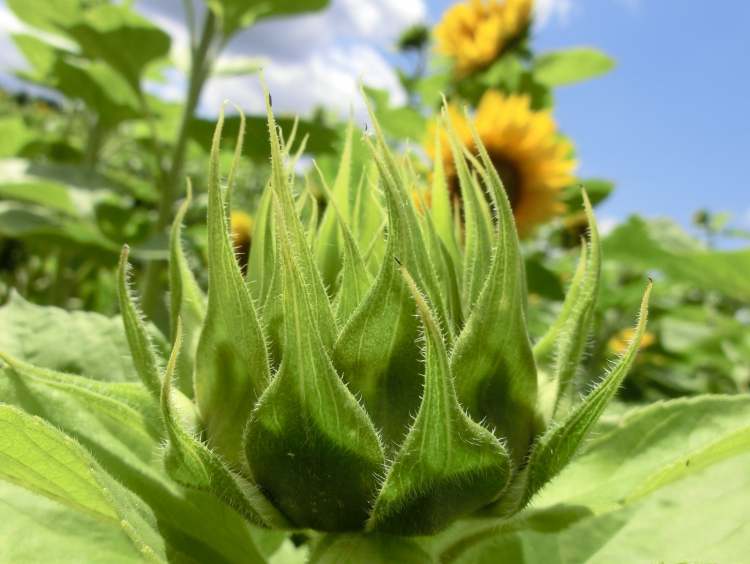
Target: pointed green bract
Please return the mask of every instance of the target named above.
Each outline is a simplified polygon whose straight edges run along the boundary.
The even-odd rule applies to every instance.
[[[268,384],[270,373],[265,339],[253,301],[234,255],[219,178],[219,151],[223,122],[222,114],[215,130],[210,158],[208,196],[208,256],[209,262],[207,311],[198,346],[195,364],[195,392],[198,408],[205,425],[209,444],[229,463],[235,465],[241,460],[241,441],[244,424],[256,400]]]
[[[329,203],[328,211],[332,212],[337,228],[340,232],[343,242],[341,265],[339,290],[336,295],[335,310],[339,323],[343,325],[350,317],[354,311],[362,302],[372,283],[372,277],[367,269],[366,265],[356,241],[345,218],[339,209],[335,197],[331,192],[320,169],[316,167],[321,183]]]
[[[283,221],[278,227],[288,238],[296,257],[300,262],[300,274],[308,291],[319,323],[319,329],[324,346],[331,350],[336,337],[336,321],[322,280],[303,228],[295,209],[289,172],[284,168],[284,155],[267,90],[264,85],[269,138],[271,145],[271,185],[274,195],[274,216],[274,221]],[[281,262],[278,256],[278,230],[277,233],[277,265]]]
[[[556,349],[554,372],[553,377],[557,385],[557,406],[567,392],[574,377],[584,351],[593,321],[595,307],[599,289],[599,282],[601,270],[601,246],[597,227],[591,204],[585,191],[583,191],[583,197],[585,209],[589,224],[590,240],[590,251],[587,255],[587,262],[584,275],[580,283],[580,289],[576,291],[576,302],[560,331],[560,335]]]
[[[449,117],[444,112],[442,120],[448,135],[461,194],[461,202],[463,206],[464,230],[464,251],[462,280],[464,307],[470,311],[474,306],[487,276],[490,264],[487,258],[491,256],[493,242],[492,231],[486,210],[487,204],[476,178],[469,169],[464,152],[464,148],[460,143]]]
[[[580,254],[576,269],[572,279],[561,310],[554,322],[543,336],[535,344],[533,350],[535,358],[538,364],[545,362],[551,354],[559,338],[560,334],[574,310],[581,292],[581,287],[584,281],[584,276],[588,267],[588,257],[589,249],[586,240],[582,238],[580,248]]]
[[[497,203],[496,234],[490,267],[477,300],[456,343],[451,360],[451,368],[456,377],[456,386],[460,402],[476,420],[481,420],[494,429],[498,436],[507,440],[509,449],[516,464],[522,464],[529,447],[541,425],[537,407],[537,374],[528,334],[523,307],[525,284],[522,276],[519,244],[510,205],[500,179],[475,131],[473,132],[482,162],[482,178]]]
[[[443,160],[440,129],[436,127],[435,138],[435,152],[431,193],[431,208],[435,229],[456,265],[460,264],[460,253],[456,236],[456,226],[453,209],[450,198]]]
[[[444,295],[449,323],[446,329],[450,335],[449,346],[453,342],[455,334],[463,324],[463,316],[459,282],[458,278],[460,270],[452,254],[440,237],[434,224],[433,215],[429,210],[426,210],[421,219],[426,247]]]
[[[125,331],[136,371],[143,383],[155,399],[158,397],[161,384],[159,377],[159,361],[148,335],[141,313],[137,310],[129,289],[127,277],[129,249],[126,244],[123,248],[120,258],[118,273],[118,293],[121,313]]]
[[[528,465],[528,476],[520,506],[524,505],[571,460],[590,430],[597,421],[623,381],[635,359],[647,324],[648,302],[652,286],[650,281],[643,297],[635,334],[626,351],[612,370],[559,425],[553,427],[545,433],[534,447]]]
[[[368,412],[382,433],[388,450],[394,450],[408,430],[413,413],[418,409],[422,384],[417,339],[419,330],[413,300],[397,267],[397,263],[405,264],[413,272],[433,303],[444,304],[434,267],[429,260],[411,195],[406,192],[404,180],[395,159],[388,148],[375,118],[370,116],[375,126],[377,146],[369,145],[378,168],[385,197],[388,219],[385,255],[374,283],[361,305],[343,328],[336,344],[333,360],[349,387],[361,397]],[[445,306],[436,307],[441,322],[449,323]]]
[[[352,140],[354,128],[353,122],[350,120],[346,130],[343,150],[333,188],[327,196],[329,204],[323,216],[315,241],[315,254],[324,284],[331,289],[336,287],[340,264],[340,259],[345,243],[339,237],[339,229],[337,225],[342,219],[348,223],[350,216],[350,202],[352,166]],[[322,180],[324,176],[319,172]]]
[[[247,277],[249,287],[252,295],[257,303],[263,304],[267,296],[272,283],[274,258],[274,251],[272,217],[272,192],[268,185],[262,194],[257,208],[253,232],[253,240],[248,260]]]
[[[269,387],[260,398],[247,426],[245,437],[245,454],[254,480],[294,526],[330,531],[358,530],[363,526],[377,484],[375,476],[383,466],[383,453],[378,436],[366,413],[336,373],[324,345],[312,297],[301,272],[302,268],[293,234],[283,228],[287,222],[282,216],[286,211],[278,199],[274,198],[278,245],[282,261],[284,301],[282,362]]]
[[[391,194],[388,198],[389,229],[385,257],[373,285],[362,304],[343,328],[334,351],[334,363],[351,389],[361,397],[368,412],[383,434],[387,449],[391,449],[402,439],[419,404],[420,388],[418,347],[416,343],[418,328],[413,302],[397,268],[396,260],[404,260],[413,265],[412,255],[406,247],[406,239],[401,236],[403,227],[395,216],[394,208],[399,205]]]
[[[405,535],[430,534],[443,528],[457,518],[489,503],[498,497],[506,487],[511,474],[510,458],[499,440],[488,430],[472,420],[460,407],[455,392],[443,336],[433,313],[411,277],[402,266],[401,271],[416,303],[423,325],[426,344],[426,356],[423,397],[416,418],[386,475],[368,523],[368,529]]]
[[[186,486],[209,491],[233,507],[247,519],[256,525],[282,527],[286,525],[286,521],[260,493],[255,486],[229,470],[217,455],[187,432],[173,413],[171,385],[176,373],[180,351],[183,342],[181,324],[178,319],[175,336],[175,344],[164,374],[160,405],[169,441],[165,459],[166,469],[174,480]]]
[[[193,387],[194,361],[200,335],[206,312],[205,297],[190,268],[182,246],[181,233],[183,221],[192,201],[192,186],[188,180],[186,199],[178,210],[173,223],[170,236],[169,278],[171,306],[170,310],[173,347],[176,334],[178,319],[182,319],[185,353],[179,356],[177,370],[177,387],[191,398],[194,394]]]

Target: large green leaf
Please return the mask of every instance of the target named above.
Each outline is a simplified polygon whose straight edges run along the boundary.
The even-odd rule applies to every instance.
[[[25,125],[23,118],[19,115],[13,115],[0,117],[0,158],[13,157],[19,153],[27,143],[31,142],[36,139],[36,133],[30,128]]]
[[[99,314],[87,312],[69,312],[52,306],[40,306],[30,303],[14,292],[7,303],[0,308],[0,353],[6,353],[36,365],[56,370],[85,376],[89,378],[117,382],[136,381],[137,379],[120,318],[107,318]],[[61,334],[65,334],[71,341],[61,339]],[[156,337],[156,330],[152,329],[152,335]],[[159,339],[164,344],[163,336]]]
[[[52,45],[33,35],[27,34],[17,34],[12,37],[16,45],[26,58],[32,68],[18,72],[19,78],[50,88],[54,88],[71,100],[81,100],[91,109],[95,111],[103,127],[111,127],[121,121],[141,116],[142,107],[137,84],[132,83],[115,68],[109,65],[106,61],[81,58],[70,52]]]
[[[750,500],[750,419],[750,399],[742,396],[704,396],[655,404],[626,415],[620,424],[591,443],[586,452],[549,485],[518,520],[502,525],[490,520],[471,524],[457,531],[440,549],[444,561],[473,563],[496,562],[499,556],[518,563],[634,562],[668,561],[742,562],[750,549],[750,524],[745,517]]]
[[[11,482],[104,521],[120,525],[140,553],[150,561],[166,561],[167,548],[158,531],[155,517],[139,498],[124,488],[105,472],[93,458],[79,444],[39,418],[35,418],[12,406],[0,405],[0,478]],[[23,536],[15,542],[23,543]]]
[[[80,167],[73,166],[41,164],[18,158],[0,159],[0,198],[32,203],[74,218],[89,218],[94,216],[96,205],[107,200],[119,204],[123,199],[114,194],[107,180]]]
[[[79,0],[7,0],[7,4],[17,17],[29,25],[40,28],[46,31],[59,33],[59,26],[69,24],[77,20],[80,16],[83,2]]]
[[[51,249],[73,248],[79,253],[111,265],[115,263],[118,250],[117,245],[102,236],[95,226],[86,221],[61,218],[43,209],[31,209],[25,205],[17,203],[0,201],[0,235],[7,238],[42,242],[49,245]]]
[[[185,547],[194,558],[210,561],[260,561],[248,523],[238,513],[209,493],[181,488],[168,481],[164,473],[160,452],[164,437],[158,406],[143,386],[133,383],[104,383],[38,368],[7,356],[4,361],[8,366],[0,369],[0,402],[10,403],[44,419],[81,443],[93,454],[104,469],[126,487],[135,492],[148,504],[157,516],[161,534],[175,546]],[[195,422],[183,397],[174,393],[173,400],[176,413],[188,430],[194,430]]]
[[[536,80],[549,86],[558,86],[571,84],[590,79],[608,72],[614,68],[615,64],[614,60],[599,50],[588,47],[577,47],[543,54],[535,59],[533,69]]]
[[[0,554],[0,561],[8,564],[20,562],[56,562],[62,564],[75,564],[81,562],[81,556],[85,553],[87,562],[94,564],[122,564],[143,562],[142,558],[120,525],[111,521],[105,521],[10,483],[0,480],[0,538],[5,539]]]
[[[223,36],[229,37],[244,27],[249,26],[261,19],[292,15],[324,9],[329,4],[329,0],[205,0],[208,5],[220,19]]]
[[[126,79],[135,92],[139,91],[140,80],[148,64],[167,55],[170,47],[170,39],[168,34],[138,14],[126,4],[114,4],[106,3],[81,11],[81,17],[71,25],[62,26],[66,33],[79,45],[84,56],[95,61],[102,61]]]
[[[649,222],[634,215],[625,223],[615,229],[603,242],[604,256],[611,260],[617,260],[664,273],[675,281],[706,290],[716,290],[742,301],[750,301],[750,249],[734,251],[710,251],[702,249],[682,231],[671,223],[661,222]]]
[[[367,96],[372,100],[374,107],[374,112],[384,132],[397,139],[410,139],[416,141],[420,141],[426,129],[426,120],[423,115],[413,108],[408,106],[392,107],[389,102],[389,93],[385,90],[376,89],[371,87],[365,87],[364,90]]]

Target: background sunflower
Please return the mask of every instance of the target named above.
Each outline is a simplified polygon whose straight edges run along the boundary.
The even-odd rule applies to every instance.
[[[483,96],[473,118],[478,133],[503,181],[511,203],[519,232],[523,235],[531,232],[534,227],[565,211],[566,207],[561,200],[561,191],[575,181],[574,171],[576,166],[571,142],[558,133],[556,122],[548,110],[536,111],[532,109],[529,97],[525,95],[506,95],[496,91],[487,91]],[[458,200],[460,192],[445,131],[441,133],[441,152],[454,202]],[[448,112],[453,124],[463,143],[472,149],[473,143],[469,125],[465,116],[455,105],[450,105]],[[434,158],[435,151],[433,126],[433,134],[428,136],[427,151]]]
[[[508,44],[525,32],[531,20],[532,0],[470,0],[448,9],[434,31],[439,52],[453,58],[455,62],[455,69],[458,74],[466,74],[486,66],[497,58]]]

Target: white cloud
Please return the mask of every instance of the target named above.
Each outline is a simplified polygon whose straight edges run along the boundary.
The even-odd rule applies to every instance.
[[[742,226],[747,229],[750,229],[750,208],[748,208],[745,212],[742,217]]]
[[[223,59],[229,61],[246,57],[262,59],[266,79],[273,96],[274,108],[282,112],[307,113],[318,105],[334,108],[344,116],[353,105],[356,114],[361,115],[363,108],[358,89],[358,81],[389,91],[393,103],[404,103],[405,96],[394,71],[382,53],[391,46],[402,28],[426,18],[426,7],[423,0],[333,0],[326,11],[289,18],[265,21],[237,35],[227,46]],[[207,84],[201,103],[201,112],[213,114],[224,99],[230,99],[246,110],[254,112],[262,110],[262,96],[257,78],[250,76],[236,77],[215,77]],[[181,2],[174,0],[141,0],[136,7],[172,35],[174,44],[173,55],[177,61],[185,61],[189,39],[182,21]],[[163,95],[174,95],[177,91],[173,86],[168,94],[161,84],[155,89]],[[174,84],[174,76],[166,88]]]
[[[536,0],[535,5],[535,14],[537,25],[543,27],[552,21],[557,20],[563,23],[567,22],[573,7],[573,0]]]
[[[609,216],[604,216],[597,219],[597,221],[599,232],[603,235],[607,235],[613,231],[617,227],[622,223],[621,219],[615,217]]]
[[[384,55],[404,27],[427,19],[425,0],[333,0],[325,11],[300,16],[266,21],[238,34],[226,47],[221,61],[229,63],[250,57],[262,59],[266,78],[273,95],[275,110],[306,114],[318,105],[334,108],[345,116],[353,105],[356,115],[362,115],[362,103],[358,88],[358,81],[389,91],[393,103],[404,103],[405,96],[394,71]],[[182,0],[137,0],[134,5],[141,13],[167,32],[172,38],[172,56],[179,70],[167,72],[163,83],[148,85],[148,89],[168,99],[180,101],[184,98],[186,80],[184,74],[188,60],[189,38],[184,21]],[[262,111],[262,96],[257,78],[253,76],[215,77],[206,85],[200,107],[202,113],[215,114],[223,99],[229,99],[251,112]],[[25,30],[24,26],[0,0],[0,74],[6,83],[14,83],[8,75],[11,70],[25,67],[25,61],[12,42],[9,34]]]
[[[24,68],[25,64],[23,57],[16,47],[11,38],[11,34],[17,33],[25,31],[23,24],[14,15],[7,6],[0,2],[0,70]]]

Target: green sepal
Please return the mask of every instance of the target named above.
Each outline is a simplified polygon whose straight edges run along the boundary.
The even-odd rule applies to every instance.
[[[201,331],[206,315],[206,299],[190,268],[182,246],[181,235],[183,221],[192,201],[192,186],[188,179],[186,199],[179,208],[172,225],[170,237],[169,280],[171,306],[170,310],[172,342],[174,347],[178,319],[182,320],[184,344],[184,352],[179,357],[176,375],[177,387],[190,398],[194,396],[193,384],[194,370],[194,363]]]
[[[435,266],[428,253],[412,195],[412,188],[418,183],[410,160],[405,158],[400,162],[393,154],[372,108],[368,103],[369,114],[375,130],[375,145],[369,138],[367,141],[380,175],[386,202],[389,238],[396,241],[394,248],[400,261],[409,268],[416,281],[428,296],[441,323],[447,323],[449,318],[445,303],[444,292],[439,282]]]
[[[436,128],[435,137],[435,153],[431,191],[431,204],[430,208],[435,229],[460,272],[461,255],[456,235],[456,224],[444,167],[441,143],[441,134],[439,128]]]
[[[544,335],[533,347],[533,353],[538,369],[538,408],[547,425],[553,419],[558,403],[560,382],[555,376],[552,364],[553,351],[560,333],[566,326],[577,304],[587,268],[589,249],[585,239],[581,239],[580,254],[577,266],[561,309],[556,319]]]
[[[173,412],[172,383],[176,373],[180,351],[183,343],[181,321],[178,319],[174,341],[174,346],[164,374],[160,401],[162,416],[167,433],[168,442],[165,454],[165,468],[172,479],[184,486],[211,492],[256,525],[278,528],[286,526],[287,522],[281,515],[263,496],[255,485],[250,483],[239,475],[229,470],[220,457],[185,429]]]
[[[247,279],[251,293],[257,303],[264,304],[272,283],[274,259],[273,226],[272,221],[272,191],[267,184],[258,202],[253,231],[253,240],[248,258]]]
[[[574,310],[578,301],[587,268],[589,248],[586,240],[582,238],[581,242],[579,259],[574,274],[572,278],[561,309],[555,320],[542,337],[534,344],[533,351],[537,364],[546,364],[548,361],[558,341],[560,334]]]
[[[198,344],[194,379],[196,402],[205,426],[209,445],[231,465],[237,465],[241,460],[243,428],[253,405],[267,385],[270,377],[269,362],[264,334],[253,301],[235,257],[226,214],[219,175],[219,150],[224,117],[221,112],[214,134],[210,159],[208,186],[208,299],[206,316]]]
[[[150,339],[142,315],[138,310],[131,294],[128,282],[128,259],[129,249],[127,245],[122,248],[118,269],[118,291],[119,303],[125,331],[136,372],[144,385],[155,399],[159,397],[161,385],[159,376],[160,370],[158,357]]]
[[[585,209],[589,224],[590,250],[587,254],[587,260],[585,272],[580,283],[580,289],[576,291],[576,301],[562,327],[556,348],[553,378],[556,383],[557,391],[556,407],[560,405],[560,401],[566,394],[575,375],[586,346],[593,322],[595,308],[599,290],[599,283],[601,271],[601,246],[596,222],[591,204],[584,189],[583,198]]]
[[[268,129],[271,147],[271,176],[270,187],[273,193],[273,220],[283,222],[275,231],[275,266],[271,289],[264,304],[263,312],[274,353],[278,354],[278,350],[283,343],[283,311],[280,304],[285,298],[281,292],[281,280],[283,276],[280,269],[281,265],[278,232],[278,228],[286,233],[297,259],[300,260],[300,274],[309,293],[319,327],[323,344],[329,352],[333,347],[337,332],[336,323],[330,301],[313,256],[305,230],[297,213],[292,192],[292,182],[289,170],[285,168],[283,155],[285,151],[280,139],[276,122],[272,111],[268,92],[264,85]]]
[[[346,130],[344,145],[333,187],[326,195],[328,203],[322,218],[315,241],[315,256],[325,286],[335,291],[341,267],[341,256],[345,250],[345,242],[341,241],[337,224],[341,223],[341,217],[346,222],[350,222],[350,189],[352,170],[352,141],[354,128],[353,121],[350,120]],[[324,183],[323,174],[319,171],[319,175]]]
[[[429,261],[411,196],[405,191],[405,182],[398,166],[388,148],[376,120],[372,115],[377,135],[377,148],[370,143],[370,149],[378,167],[385,197],[388,222],[385,254],[374,283],[363,301],[345,325],[336,343],[333,360],[335,365],[351,389],[361,398],[368,412],[382,433],[387,449],[392,452],[404,437],[419,406],[422,383],[420,376],[419,348],[417,342],[419,329],[413,300],[397,267],[397,261],[407,266],[427,292],[433,303],[442,303],[443,298],[434,267]],[[448,322],[444,306],[439,315],[441,322]]]
[[[396,266],[397,253],[404,244],[399,238],[397,220],[392,217],[394,204],[388,200],[389,227],[385,255],[374,283],[363,301],[344,326],[335,346],[333,362],[349,386],[362,400],[368,412],[382,433],[387,449],[392,450],[404,436],[411,422],[411,416],[418,408],[421,387],[417,324],[413,302]]]
[[[464,250],[462,280],[464,310],[469,312],[474,308],[490,269],[490,257],[492,256],[493,234],[483,190],[479,185],[476,177],[469,168],[466,158],[464,148],[461,144],[450,119],[443,110],[443,122],[447,132],[460,189],[464,223]]]
[[[634,336],[625,352],[616,365],[602,381],[586,396],[582,402],[573,408],[568,416],[559,424],[552,427],[542,436],[533,448],[526,471],[525,485],[519,507],[523,507],[542,487],[559,473],[572,459],[590,430],[597,421],[625,378],[637,355],[641,341],[646,329],[648,313],[648,302],[652,287],[650,280],[642,300]]]
[[[292,171],[284,168],[284,154],[287,150],[280,141],[278,128],[271,108],[270,95],[264,85],[269,138],[271,146],[271,166],[272,170],[271,187],[275,197],[272,206],[279,206],[279,210],[274,210],[274,220],[282,219],[284,223],[280,228],[284,229],[289,235],[291,243],[300,263],[300,272],[312,299],[311,304],[320,323],[321,337],[326,348],[332,348],[337,330],[331,305],[308,241],[305,230],[295,210],[292,195]],[[278,257],[276,262],[281,262]]]
[[[483,182],[491,192],[497,215],[495,240],[489,269],[480,292],[457,341],[451,359],[451,368],[456,377],[456,386],[460,402],[474,419],[484,421],[501,437],[507,440],[511,456],[516,464],[522,464],[533,440],[542,425],[537,409],[537,372],[529,339],[523,304],[526,291],[518,238],[509,201],[503,187],[502,182],[476,132],[472,130],[481,161]]]
[[[453,255],[441,238],[436,227],[432,211],[427,209],[421,218],[426,247],[445,296],[445,301],[449,323],[446,329],[449,333],[450,343],[454,341],[455,335],[463,324],[463,315],[459,280],[460,268],[456,262]]]
[[[335,220],[334,224],[340,231],[343,243],[342,258],[338,259],[341,263],[340,280],[335,300],[335,312],[339,323],[343,325],[362,302],[372,284],[372,276],[368,270],[356,240],[350,229],[349,224],[339,209],[334,195],[330,190],[322,173],[316,165],[321,184],[329,203],[326,213],[330,212]]]
[[[415,420],[388,471],[367,525],[367,529],[403,535],[434,534],[456,519],[492,502],[503,492],[511,476],[510,456],[493,433],[471,419],[458,403],[443,335],[438,323],[427,302],[403,266],[401,272],[414,299],[421,318],[426,342],[424,388],[421,404]]]
[[[245,453],[254,481],[295,527],[307,527],[325,531],[361,530],[368,515],[368,508],[377,488],[376,474],[382,470],[384,457],[378,435],[367,414],[337,374],[324,344],[319,317],[303,273],[304,265],[297,254],[299,246],[292,231],[284,228],[288,221],[281,216],[289,210],[274,197],[277,249],[282,263],[283,285],[283,341],[281,365],[268,388],[260,398],[249,420],[245,435]]]

